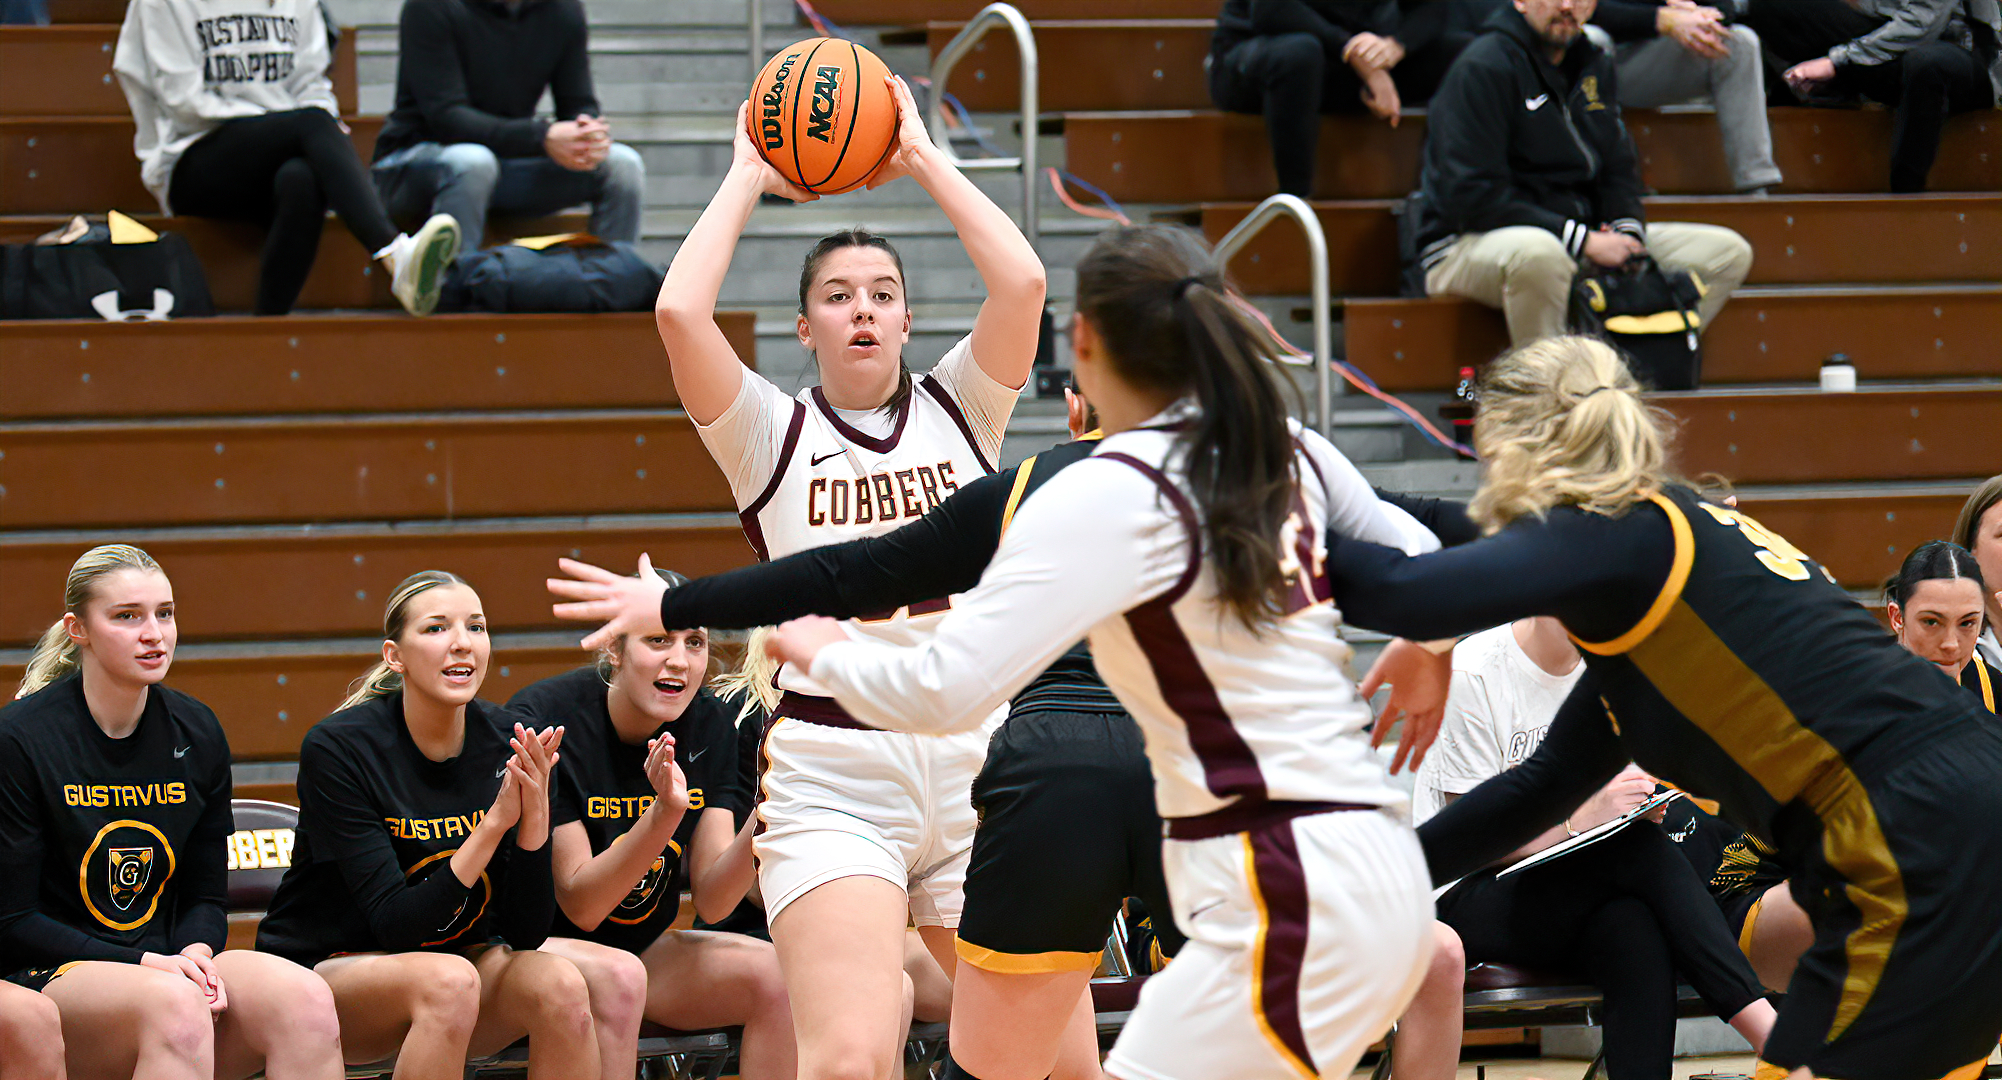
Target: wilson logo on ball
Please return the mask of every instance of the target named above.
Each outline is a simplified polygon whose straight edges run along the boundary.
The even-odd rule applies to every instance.
[[[762,96],[762,133],[766,150],[781,149],[785,144],[785,131],[781,119],[786,89],[793,66],[798,59],[797,55],[784,56],[773,75],[770,87]]]
[[[820,65],[815,70],[815,80],[806,136],[824,143],[831,143],[833,125],[839,91],[841,67],[833,65]]]

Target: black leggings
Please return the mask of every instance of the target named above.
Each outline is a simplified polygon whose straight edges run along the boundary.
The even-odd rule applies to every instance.
[[[1991,107],[1995,102],[1994,88],[1979,56],[1955,43],[1933,39],[1882,65],[1841,65],[1832,84],[1835,91],[1863,96],[1895,109],[1889,186],[1896,193],[1922,191],[1938,153],[1944,123],[1950,115]],[[1744,20],[1758,34],[1765,50],[1787,67],[1825,55],[1834,46],[1872,32],[1886,21],[1854,9],[1842,0],[1754,0]]]
[[[1294,32],[1249,38],[1210,58],[1209,85],[1212,99],[1221,110],[1264,115],[1280,193],[1311,197],[1322,113],[1361,113],[1366,107],[1360,96],[1364,85],[1351,66],[1328,54],[1318,38],[1308,32]],[[1391,72],[1403,106],[1421,105],[1435,92],[1449,65],[1472,36],[1446,32],[1434,42],[1410,53]]]
[[[313,267],[329,204],[371,254],[390,244],[397,235],[364,166],[335,118],[320,108],[304,108],[227,121],[191,145],[176,163],[170,183],[169,203],[176,214],[256,222],[270,227],[263,251],[255,312],[261,316],[289,313]]]
[[[1604,995],[1604,1051],[1611,1080],[1666,1080],[1671,1074],[1678,971],[1722,1018],[1730,1018],[1764,996],[1759,981],[1733,939],[1721,913],[1690,866],[1659,827],[1642,823],[1595,845],[1498,881],[1491,869],[1466,878],[1438,900],[1439,918],[1461,935],[1469,963],[1500,962],[1549,970],[1590,980]]]

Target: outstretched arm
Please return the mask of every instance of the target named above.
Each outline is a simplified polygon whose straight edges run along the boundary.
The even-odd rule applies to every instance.
[[[774,193],[802,202],[818,198],[788,183],[760,156],[747,131],[748,101],[739,109],[732,165],[714,197],[680,247],[666,275],[656,302],[656,320],[682,406],[699,426],[715,423],[738,397],[745,369],[715,320],[715,304],[731,262],[736,243],[763,193]]]
[[[1516,851],[1564,819],[1614,778],[1629,761],[1601,701],[1597,676],[1588,669],[1562,705],[1538,750],[1520,765],[1486,781],[1423,824],[1418,831],[1435,885],[1446,884]]]
[[[930,139],[911,93],[900,77],[889,76],[890,90],[899,107],[898,149],[868,183],[873,188],[905,174],[914,179],[937,203],[952,224],[981,278],[987,292],[970,337],[974,360],[991,379],[1013,389],[1025,385],[1035,358],[1046,290],[1044,265],[1013,220],[962,174]]]

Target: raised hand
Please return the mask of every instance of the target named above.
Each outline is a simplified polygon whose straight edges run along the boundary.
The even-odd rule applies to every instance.
[[[520,814],[516,843],[521,850],[537,850],[548,840],[550,826],[549,793],[554,768],[560,757],[555,748],[560,742],[564,728],[558,726],[549,732],[535,733],[518,724],[509,745],[515,752],[507,767],[515,776],[519,793]]]
[[[813,660],[825,645],[850,640],[837,620],[820,616],[810,616],[789,621],[778,626],[765,644],[768,655],[797,667],[802,671],[810,671]]]
[[[1451,681],[1451,652],[1436,653],[1422,645],[1399,638],[1387,644],[1357,689],[1364,703],[1383,685],[1391,685],[1391,695],[1372,728],[1371,747],[1379,747],[1400,713],[1405,725],[1390,770],[1394,774],[1408,766],[1416,771],[1439,734]]]
[[[908,86],[900,76],[890,75],[885,78],[898,111],[898,128],[895,138],[895,148],[865,184],[867,188],[873,189],[908,174],[923,153],[936,149],[924,124],[923,117]]]
[[[648,555],[639,556],[638,577],[625,577],[580,561],[559,558],[559,568],[571,577],[545,579],[550,593],[573,602],[553,604],[552,611],[558,618],[588,622],[600,622],[604,625],[581,641],[582,647],[590,651],[605,647],[628,634],[649,635],[663,633],[660,604],[668,586],[654,571]]]
[[[816,201],[819,196],[794,185],[769,164],[754,142],[756,136],[751,127],[751,102],[747,99],[740,107],[734,140],[732,169],[747,169],[755,171],[760,178],[760,190],[764,193],[778,195],[796,202]]]
[[[672,735],[664,733],[650,742],[645,768],[646,774],[655,792],[658,801],[673,809],[684,810],[688,807],[690,799],[687,780],[675,757],[676,744]]]

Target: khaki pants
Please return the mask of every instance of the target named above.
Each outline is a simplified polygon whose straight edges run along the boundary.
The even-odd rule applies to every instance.
[[[1513,345],[1565,332],[1569,295],[1578,265],[1553,233],[1533,226],[1512,226],[1463,236],[1446,250],[1445,257],[1425,275],[1427,294],[1460,296],[1503,310]],[[1754,256],[1748,241],[1733,231],[1719,226],[1689,223],[1647,224],[1646,247],[1664,269],[1693,269],[1708,289],[1698,309],[1705,332],[1732,293],[1745,280]]]

